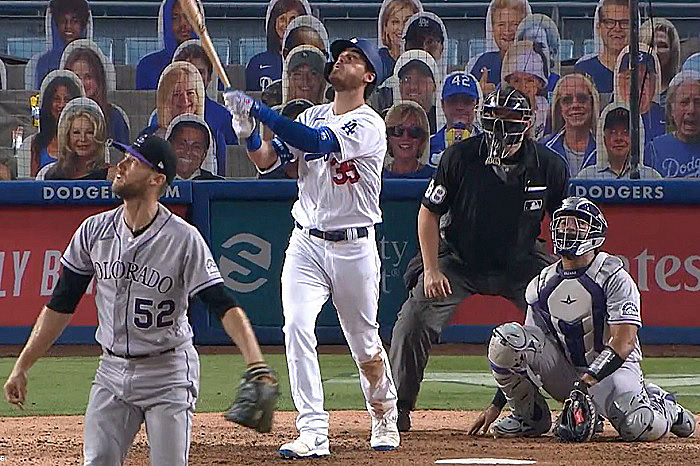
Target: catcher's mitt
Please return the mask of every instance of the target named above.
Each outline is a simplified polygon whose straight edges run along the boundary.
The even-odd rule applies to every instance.
[[[568,399],[564,403],[562,411],[557,419],[553,430],[555,437],[563,441],[570,442],[583,442],[591,440],[595,433],[596,415],[596,410],[591,398],[588,393],[586,384],[581,381],[576,381]]]
[[[249,369],[244,373],[235,398],[232,404],[224,414],[225,419],[256,430],[262,433],[271,431],[273,415],[279,394],[278,383],[276,373],[266,366],[262,366]]]

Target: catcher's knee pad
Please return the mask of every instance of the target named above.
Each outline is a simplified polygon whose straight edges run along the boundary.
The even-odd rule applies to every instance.
[[[664,414],[653,408],[645,391],[640,392],[626,392],[613,399],[608,409],[608,418],[624,441],[655,441],[667,434],[669,427]]]
[[[500,325],[493,330],[488,349],[488,358],[492,369],[495,373],[504,375],[510,372],[524,375],[527,364],[525,360],[527,351],[537,352],[541,351],[542,345],[542,337],[536,333],[538,329],[531,327],[524,327],[520,324],[516,322],[511,322]]]

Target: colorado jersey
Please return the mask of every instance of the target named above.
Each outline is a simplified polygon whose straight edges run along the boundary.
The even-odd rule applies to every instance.
[[[631,324],[641,328],[640,303],[640,295],[636,284],[624,268],[621,259],[600,251],[588,268],[564,271],[561,266],[561,261],[546,267],[529,284],[526,291],[526,298],[528,305],[527,325],[536,325],[555,340],[575,367],[587,367],[593,362],[610,338],[609,325],[624,324]],[[638,338],[634,348],[628,357],[627,361],[638,362],[642,357]]]
[[[188,301],[198,292],[223,280],[207,246],[197,229],[159,204],[157,216],[146,231],[135,237],[124,221],[123,206],[87,218],[76,231],[61,259],[63,265],[77,274],[94,276],[96,286],[95,299],[98,315],[96,339],[103,347],[119,355],[142,355],[162,352],[191,340],[193,333],[187,318]]]
[[[373,225],[382,221],[379,205],[379,196],[381,188],[381,175],[386,149],[386,131],[383,119],[366,104],[341,115],[334,115],[333,103],[313,106],[300,114],[297,121],[314,128],[326,126],[334,133],[341,148],[340,152],[326,154],[306,153],[290,147],[298,162],[298,177],[299,197],[292,209],[293,218],[304,228],[315,228],[326,231]]]

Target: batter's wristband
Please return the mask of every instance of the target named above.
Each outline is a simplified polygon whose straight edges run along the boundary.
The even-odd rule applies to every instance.
[[[262,145],[262,141],[260,135],[258,131],[254,129],[250,136],[246,140],[246,146],[249,152],[254,152],[259,150]]]
[[[617,370],[623,365],[624,361],[611,347],[607,346],[606,345],[599,355],[587,369],[585,372],[594,378],[599,382]]]
[[[505,406],[507,404],[507,400],[502,390],[498,388],[491,403],[493,405],[500,410],[502,410]]]

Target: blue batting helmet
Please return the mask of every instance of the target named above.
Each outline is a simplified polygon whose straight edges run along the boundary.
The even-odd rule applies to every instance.
[[[333,62],[335,62],[343,51],[349,48],[354,48],[359,49],[371,71],[375,74],[376,78],[372,84],[376,86],[380,85],[387,77],[384,72],[384,68],[383,63],[376,45],[368,40],[364,39],[359,39],[355,37],[349,40],[342,39],[334,41],[331,45],[330,49]],[[331,66],[327,66],[325,76],[327,80],[330,73]]]
[[[550,231],[554,247],[554,253],[569,258],[580,256],[601,246],[605,240],[607,228],[607,223],[600,209],[592,202],[584,197],[576,197],[572,196],[563,200],[562,205],[553,213],[550,225]]]

